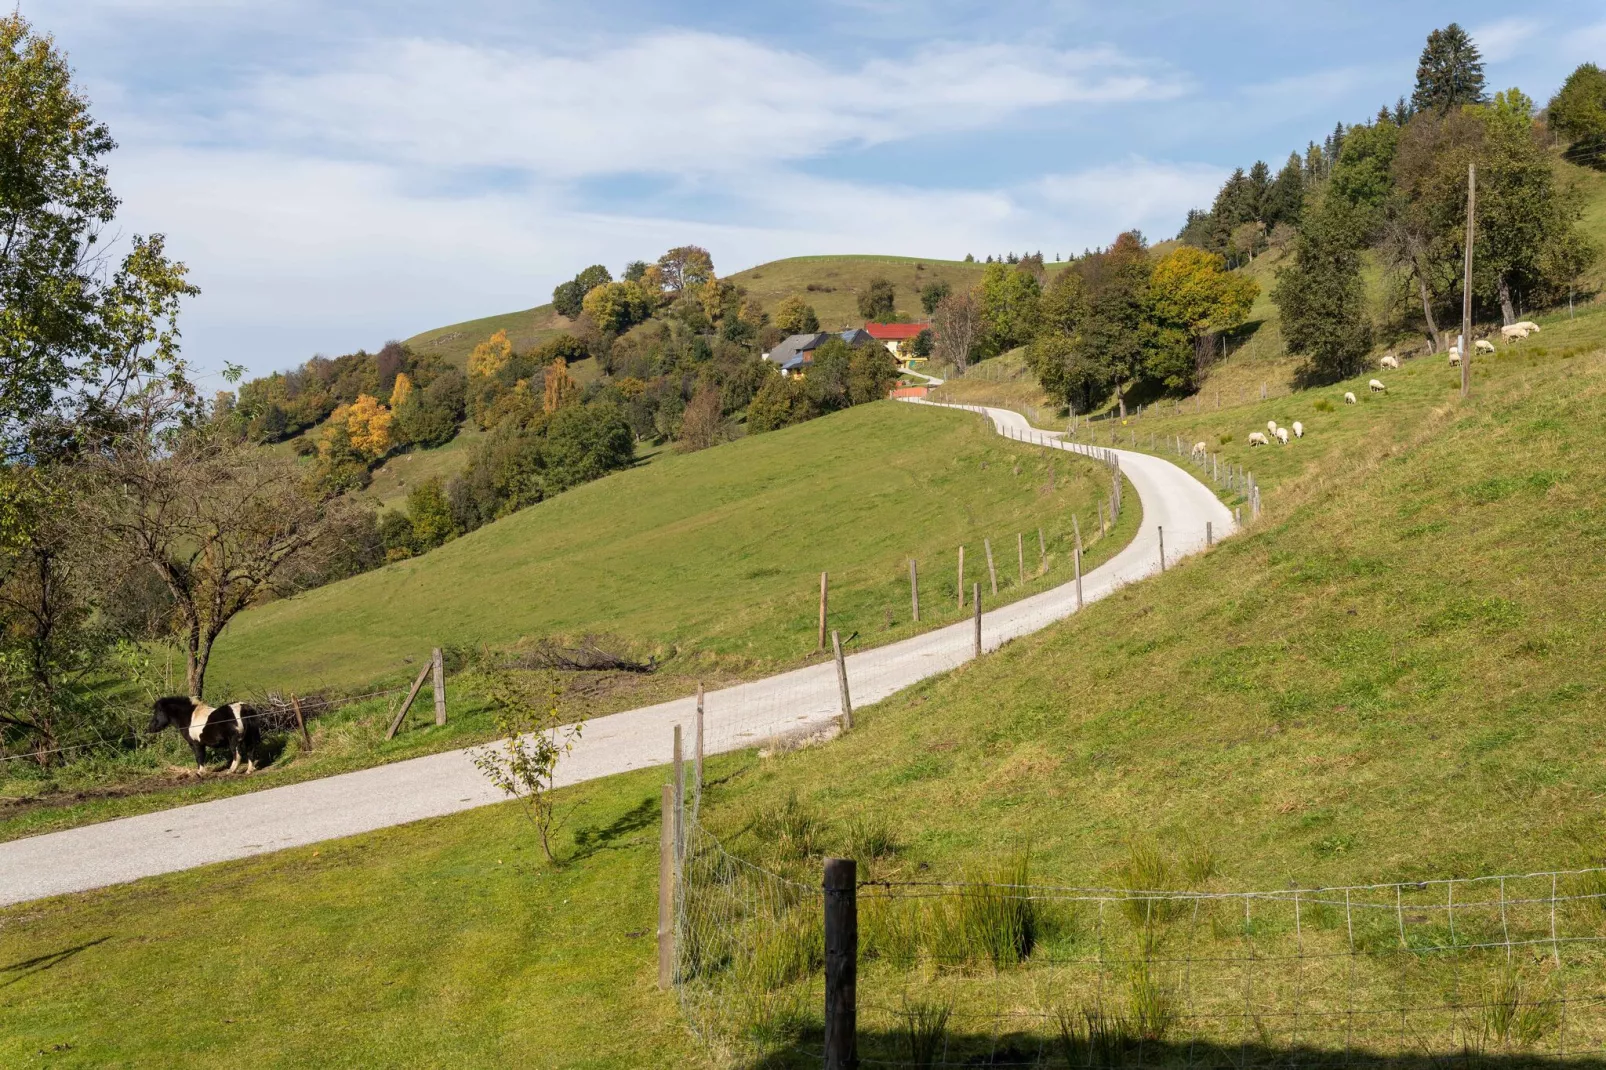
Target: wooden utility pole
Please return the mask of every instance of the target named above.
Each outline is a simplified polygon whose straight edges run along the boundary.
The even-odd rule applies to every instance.
[[[1464,279],[1461,358],[1461,395],[1464,399],[1470,395],[1470,368],[1472,351],[1472,271],[1475,234],[1475,163],[1469,163],[1468,177],[1467,220],[1464,257]]]
[[[661,794],[661,818],[658,913],[658,988],[667,990],[673,986],[675,957],[673,925],[674,901],[674,790],[671,784],[663,783]]]
[[[839,684],[841,728],[845,732],[851,730],[853,723],[853,714],[844,657],[838,632],[834,629],[831,634]]]
[[[915,559],[909,559],[909,565],[912,611],[912,619],[915,623],[919,623],[919,603],[918,586],[917,565]]]
[[[822,571],[820,578],[818,633],[818,641],[817,650],[824,651],[827,623],[828,583],[828,572]]]
[[[823,879],[825,960],[824,1063],[826,1070],[857,1070],[856,1029],[856,970],[858,946],[858,932],[856,898],[856,862],[850,859],[827,858],[825,862]]]

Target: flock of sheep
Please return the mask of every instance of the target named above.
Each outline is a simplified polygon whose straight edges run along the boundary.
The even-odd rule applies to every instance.
[[[1254,431],[1248,435],[1249,447],[1268,446],[1273,437],[1283,446],[1289,445],[1290,429],[1294,438],[1303,438],[1305,429],[1300,421],[1293,421],[1290,428],[1280,427],[1273,419],[1267,422],[1267,432]],[[1540,326],[1532,321],[1522,321],[1501,328],[1502,338],[1509,344],[1527,339],[1530,335],[1541,331]],[[1475,339],[1474,345],[1475,352],[1489,354],[1496,352],[1495,344],[1485,339]],[[1385,369],[1399,370],[1399,359],[1391,353],[1380,358],[1379,365]],[[1448,351],[1450,367],[1461,366],[1462,357],[1458,346],[1451,346]],[[1380,380],[1372,377],[1368,385],[1371,393],[1385,393],[1388,387]],[[1208,455],[1208,443],[1201,441],[1193,444],[1192,453],[1195,457]],[[1358,403],[1355,393],[1346,391],[1344,395],[1344,404],[1353,405]]]

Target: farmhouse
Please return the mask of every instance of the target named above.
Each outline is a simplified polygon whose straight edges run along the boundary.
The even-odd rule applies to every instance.
[[[790,335],[762,357],[778,366],[784,376],[804,371],[812,361],[812,352],[833,336],[839,337],[852,347],[874,340],[865,330],[855,328],[833,334],[833,332],[821,332]]]
[[[922,361],[926,359],[913,356],[904,350],[906,345],[930,325],[926,323],[867,323],[864,328],[864,332],[877,341],[881,342],[900,363],[907,364],[917,360]]]

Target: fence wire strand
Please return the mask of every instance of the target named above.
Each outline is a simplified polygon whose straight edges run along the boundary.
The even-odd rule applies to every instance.
[[[1448,1060],[1519,1064],[1606,1056],[1606,868],[1260,891],[1093,888],[1014,882],[863,879],[858,887],[858,1014],[860,1063],[865,1066],[1300,1067],[1437,1066]],[[689,821],[676,905],[675,986],[686,1020],[719,1061],[738,1065],[812,1065],[822,1057],[824,904],[816,858],[783,827],[739,841],[761,843],[752,858],[728,846],[693,818]]]

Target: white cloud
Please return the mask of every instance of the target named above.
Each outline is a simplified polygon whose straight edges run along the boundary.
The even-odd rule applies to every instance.
[[[1544,24],[1538,20],[1519,17],[1509,17],[1475,27],[1469,33],[1485,61],[1500,62],[1512,58],[1525,50],[1526,43],[1543,29]]]
[[[714,174],[810,157],[844,144],[875,144],[986,125],[1028,109],[1063,104],[1105,104],[1162,98],[1181,92],[1175,79],[1152,74],[1113,49],[1058,50],[1012,45],[938,45],[901,60],[874,59],[851,71],[834,68],[813,57],[730,36],[674,30],[585,55],[495,50],[450,42],[412,39],[371,44],[342,69],[304,76],[270,75],[251,90],[226,125],[240,138],[270,136],[277,143],[350,158],[377,158],[430,166],[479,166],[524,169],[550,178],[633,172]]]
[[[1222,176],[1215,168],[1156,164],[1139,160],[992,189],[928,189],[819,179],[778,170],[721,184],[722,222],[581,211],[559,187],[435,197],[409,190],[391,167],[369,163],[319,161],[272,153],[171,150],[119,153],[113,178],[127,198],[124,225],[130,231],[167,230],[172,251],[189,263],[204,294],[185,311],[186,350],[201,366],[218,367],[224,359],[243,361],[257,373],[298,362],[315,351],[340,352],[447,323],[544,303],[553,284],[582,264],[600,261],[613,266],[691,241],[708,246],[723,273],[779,257],[821,253],[886,252],[947,258],[1029,247],[1068,253],[1107,242],[1134,225],[1159,238],[1173,231],[1188,207],[1207,202]]]

